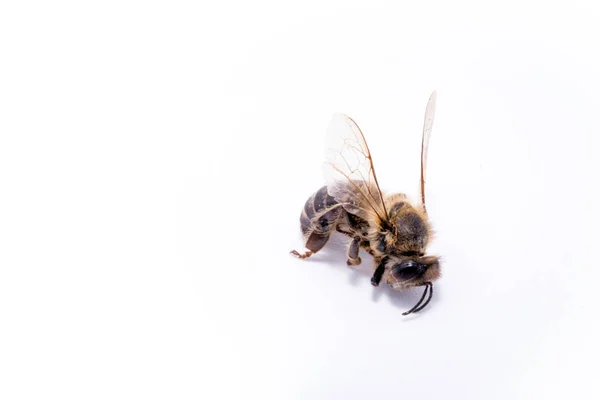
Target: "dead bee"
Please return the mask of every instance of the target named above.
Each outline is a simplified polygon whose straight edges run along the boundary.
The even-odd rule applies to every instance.
[[[360,265],[359,248],[363,249],[372,255],[375,263],[371,283],[377,287],[386,273],[386,281],[393,289],[402,290],[418,286],[425,286],[422,297],[415,306],[402,314],[406,315],[422,310],[431,300],[433,292],[432,282],[440,277],[440,264],[438,256],[426,256],[426,250],[433,233],[428,221],[425,200],[425,179],[428,145],[435,113],[436,95],[435,91],[430,97],[426,108],[422,139],[420,189],[421,204],[412,205],[404,194],[385,195],[379,187],[371,155],[363,134],[356,123],[346,115],[335,114],[328,130],[329,145],[327,150],[326,173],[328,183],[311,196],[306,202],[300,218],[301,228],[305,238],[307,251],[302,254],[293,249],[292,254],[303,259],[311,256],[324,247],[334,230],[347,235],[352,239],[347,250],[347,265]],[[427,301],[423,302],[428,293]]]

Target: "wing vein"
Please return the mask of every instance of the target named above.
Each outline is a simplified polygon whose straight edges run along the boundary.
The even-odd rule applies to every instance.
[[[381,221],[387,221],[388,217],[383,196],[378,183],[370,151],[361,130],[351,118],[341,114],[335,114],[328,130],[330,145],[327,149],[327,173],[331,174],[328,178],[328,192],[349,212],[365,218],[371,213],[375,214]]]

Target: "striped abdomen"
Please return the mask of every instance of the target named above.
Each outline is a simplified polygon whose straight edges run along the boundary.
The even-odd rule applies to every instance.
[[[314,253],[320,250],[326,243],[340,220],[344,217],[345,212],[341,206],[334,198],[327,194],[327,188],[324,186],[311,196],[306,202],[300,218],[301,226],[302,231],[306,239],[306,247]]]

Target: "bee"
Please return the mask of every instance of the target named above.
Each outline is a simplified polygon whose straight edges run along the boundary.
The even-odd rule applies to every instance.
[[[438,256],[425,254],[433,234],[428,218],[425,199],[425,188],[428,145],[433,125],[437,95],[433,91],[426,106],[421,146],[420,175],[420,204],[412,204],[404,193],[386,194],[380,189],[371,154],[362,132],[354,120],[343,114],[334,115],[327,131],[328,143],[326,154],[325,172],[327,184],[314,193],[306,202],[300,217],[301,230],[304,236],[306,251],[302,253],[292,249],[291,254],[303,260],[315,254],[325,246],[334,230],[351,237],[347,252],[347,265],[352,266],[360,264],[359,250],[364,249],[373,257],[374,263],[371,280],[372,286],[378,286],[385,275],[385,281],[393,290],[403,290],[423,286],[423,293],[417,304],[402,315],[407,315],[420,311],[427,306],[433,295],[433,282],[440,277],[440,261]]]

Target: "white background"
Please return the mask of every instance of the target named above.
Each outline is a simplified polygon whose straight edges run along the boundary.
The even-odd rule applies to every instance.
[[[0,398],[5,399],[342,399],[511,399],[597,397],[599,270],[597,258],[598,115],[600,10],[596,2],[467,4],[459,1],[221,2],[23,2],[2,2],[0,18]],[[349,113],[366,133],[383,189],[417,195],[420,129],[427,97],[435,88],[439,104],[429,153],[428,206],[437,235],[430,252],[443,256],[443,278],[435,285],[435,298],[425,312],[405,318],[401,314],[419,298],[421,291],[402,293],[370,286],[370,256],[355,271],[345,265],[343,237],[307,262],[294,259],[287,252],[302,248],[298,218],[305,199],[323,183],[321,168],[325,130],[333,112]]]

